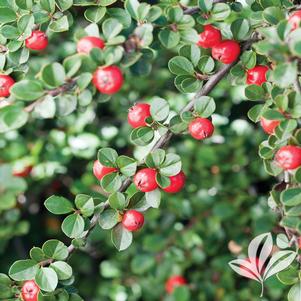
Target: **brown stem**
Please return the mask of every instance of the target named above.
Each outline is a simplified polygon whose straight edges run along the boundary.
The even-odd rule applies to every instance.
[[[76,81],[75,79],[71,79],[59,87],[51,90],[48,90],[44,96],[38,99],[30,104],[24,108],[24,111],[29,112],[33,111],[36,105],[43,101],[44,97],[47,95],[53,96],[53,97],[57,96],[62,93],[72,90],[75,86],[76,85]]]

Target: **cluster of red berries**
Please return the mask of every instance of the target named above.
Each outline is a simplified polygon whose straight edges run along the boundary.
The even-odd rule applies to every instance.
[[[225,64],[230,64],[235,62],[238,58],[241,52],[239,43],[233,40],[222,40],[222,35],[220,30],[216,28],[211,25],[205,25],[203,32],[199,34],[199,39],[197,45],[203,48],[211,48],[211,53],[213,58]]]
[[[25,281],[22,287],[21,292],[21,296],[23,301],[37,301],[38,299],[38,295],[40,291],[40,289],[33,279],[28,281]]]
[[[137,189],[142,192],[149,192],[154,190],[159,187],[156,180],[157,170],[150,168],[144,168],[139,170],[134,177],[134,183]],[[122,223],[125,228],[130,231],[136,231],[142,227],[144,223],[144,218],[143,214],[135,210],[128,210],[123,216]],[[170,177],[170,185],[162,190],[168,193],[176,193],[180,191],[184,187],[186,178],[184,173],[181,171],[177,175]],[[103,166],[97,159],[93,166],[93,172],[96,178],[100,180],[106,175],[110,173],[119,171],[114,167],[109,167]]]
[[[124,79],[121,71],[119,67],[112,65],[113,66],[100,67],[94,72],[92,82],[93,84],[101,93],[110,95],[118,92],[121,88],[123,84]],[[77,44],[77,52],[83,54],[89,54],[92,49],[95,48],[103,49],[105,46],[105,42],[101,38],[93,36],[87,36],[80,39]]]

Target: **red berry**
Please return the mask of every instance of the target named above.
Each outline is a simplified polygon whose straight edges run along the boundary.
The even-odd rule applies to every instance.
[[[263,117],[261,117],[260,120],[261,125],[265,133],[269,134],[270,135],[274,134],[275,129],[280,123],[280,121],[278,120],[269,120]]]
[[[251,69],[247,70],[247,78],[246,83],[249,85],[253,84],[261,86],[263,83],[267,81],[266,76],[266,74],[269,69],[267,66],[259,65]]]
[[[183,171],[180,171],[177,175],[173,176],[170,177],[170,185],[167,187],[162,189],[166,192],[169,193],[176,193],[180,191],[181,191],[185,184],[186,177]]]
[[[93,168],[93,172],[95,176],[98,180],[100,180],[106,175],[110,173],[118,171],[118,169],[114,167],[109,167],[102,165],[97,159],[94,163]]]
[[[78,41],[77,46],[77,51],[78,53],[82,53],[89,54],[92,49],[94,48],[98,48],[102,49],[105,47],[105,43],[104,42],[101,38],[92,36],[86,36],[88,37],[84,37]]]
[[[30,166],[26,166],[21,169],[17,169],[13,170],[13,176],[18,177],[25,177],[29,176],[29,175],[31,172],[33,168],[33,166],[29,165]]]
[[[301,18],[301,10],[299,10],[293,13],[293,14],[289,16],[288,21],[288,22],[291,26],[292,27],[292,31],[296,29],[300,26]]]
[[[100,67],[98,68],[93,75],[92,83],[94,84],[94,85],[101,93],[106,94],[113,94],[119,91],[121,88],[123,84],[123,76],[120,69],[116,66],[109,66],[104,68]]]
[[[232,40],[225,40],[220,43],[212,48],[212,57],[217,60],[220,61],[225,64],[230,64],[236,61],[238,58],[240,54],[240,48],[239,44],[236,41]]]
[[[285,170],[290,170],[298,168],[301,164],[301,147],[289,145],[288,146],[284,146],[279,149],[276,154],[275,159],[278,165]]]
[[[220,30],[216,28],[211,25],[206,25],[204,26],[204,30],[203,32],[199,34],[199,39],[197,43],[197,45],[203,48],[211,48],[215,46],[221,42],[222,40],[222,36]]]
[[[301,249],[301,235],[298,239],[298,244],[300,251]]]
[[[139,230],[143,225],[144,223],[144,215],[141,213],[135,210],[128,210],[123,216],[122,220],[122,224],[124,228],[131,232]]]
[[[25,42],[26,47],[33,50],[37,50],[38,51],[43,50],[47,47],[48,43],[48,39],[46,34],[42,31],[38,30],[34,30],[29,38],[26,39]]]
[[[213,135],[214,130],[214,127],[212,123],[209,119],[199,117],[190,122],[188,129],[192,137],[198,140],[199,140],[205,139]]]
[[[22,300],[27,301],[36,301],[38,300],[38,296],[40,289],[33,279],[28,281],[25,281],[23,285],[21,290]]]
[[[177,275],[170,277],[167,281],[165,285],[165,290],[166,288],[167,293],[172,294],[175,288],[181,286],[186,285],[187,283],[186,279],[183,276]]]
[[[151,116],[150,113],[150,105],[145,103],[138,103],[130,108],[128,114],[128,123],[134,128],[142,127],[147,125],[145,120],[149,117]]]
[[[149,192],[154,190],[158,188],[158,185],[156,181],[156,174],[157,174],[156,170],[149,168],[146,168],[139,170],[134,177],[134,184],[136,185],[137,189],[143,192]]]
[[[1,74],[0,77],[0,97],[8,97],[10,94],[10,89],[14,84],[15,82],[13,78],[7,75]]]

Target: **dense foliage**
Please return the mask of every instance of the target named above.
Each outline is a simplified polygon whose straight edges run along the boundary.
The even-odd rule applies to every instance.
[[[300,301],[301,291],[300,257],[301,241],[301,139],[299,125],[301,96],[300,75],[301,15],[298,4],[288,0],[264,0],[226,1],[214,0],[184,1],[169,0],[140,2],[136,0],[0,0],[0,179],[0,268],[6,274],[0,274],[0,300],[44,300],[164,300],[168,301],[203,300],[257,300],[261,290],[260,285],[236,276],[227,264],[234,258],[248,258],[248,244],[254,236],[267,232],[278,234],[272,253],[284,249],[277,254],[290,254],[291,260],[267,280],[263,300],[279,300]],[[266,274],[263,268],[257,276],[265,279]]]

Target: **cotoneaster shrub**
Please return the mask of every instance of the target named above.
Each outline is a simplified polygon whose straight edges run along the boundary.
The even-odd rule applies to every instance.
[[[258,300],[259,287],[235,276],[227,264],[234,257],[243,255],[252,236],[265,232],[286,233],[292,249],[298,251],[301,230],[300,207],[300,138],[298,126],[301,91],[299,78],[300,8],[291,1],[249,1],[245,3],[221,1],[153,1],[149,3],[132,0],[125,1],[47,0],[4,1],[0,2],[0,95],[1,169],[0,231],[2,256],[1,267],[6,274],[0,274],[0,298],[4,300],[181,300]],[[267,300],[284,300],[296,301],[300,295],[299,257],[290,266],[267,283]],[[263,130],[246,122],[247,115],[252,122],[261,124]],[[23,240],[17,236],[27,234]]]

